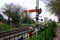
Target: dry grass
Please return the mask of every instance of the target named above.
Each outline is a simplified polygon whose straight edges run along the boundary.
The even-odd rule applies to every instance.
[[[60,23],[56,23],[58,27],[59,26],[60,28]]]

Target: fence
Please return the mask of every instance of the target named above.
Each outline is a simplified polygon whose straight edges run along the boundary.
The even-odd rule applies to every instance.
[[[40,27],[36,28],[34,28],[32,34],[33,34],[31,40],[51,40],[49,39],[53,36],[54,32],[55,23],[53,22],[49,23],[47,23],[46,26],[46,28],[42,29]],[[23,40],[29,40],[29,34],[28,36],[29,29],[27,28],[23,28],[25,29],[20,29],[12,31],[1,33],[0,34],[0,40],[20,40],[18,39]],[[37,32],[36,30],[37,28]]]

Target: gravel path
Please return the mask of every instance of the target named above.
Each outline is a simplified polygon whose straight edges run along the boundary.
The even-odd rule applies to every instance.
[[[56,37],[53,37],[53,40],[60,40],[60,27],[56,27],[55,29],[55,33]]]

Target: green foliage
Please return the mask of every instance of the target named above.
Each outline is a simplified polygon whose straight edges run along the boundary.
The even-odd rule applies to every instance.
[[[21,28],[26,27],[27,28],[33,26],[31,27],[35,27],[36,24],[19,24],[18,27]]]
[[[12,23],[16,25],[20,24],[19,23],[19,21],[20,17],[16,16],[14,17],[12,17]]]
[[[0,24],[0,32],[11,31],[15,29],[16,29],[16,28],[6,24]]]
[[[51,10],[52,12],[58,14],[56,15],[60,15],[59,12],[60,14],[59,10],[60,12],[60,0],[57,0],[53,1],[53,0],[48,4],[51,8]]]
[[[0,21],[3,21],[3,17],[0,13]]]
[[[0,20],[2,23],[6,23],[6,18],[5,20],[1,14],[0,15]]]
[[[32,24],[36,22],[32,19],[28,17],[30,16],[26,15],[23,19],[23,22],[21,23]]]
[[[10,18],[12,19],[12,23],[14,25],[20,24],[19,23],[20,15],[19,14],[20,6],[12,4],[8,4],[4,5],[7,6],[2,9],[6,11],[3,11],[4,14],[8,16],[8,24],[10,24],[11,23],[10,20],[11,22]],[[21,12],[20,11],[20,13],[21,13]]]
[[[51,0],[51,1],[48,5],[50,8],[51,12],[56,14],[58,16],[59,22],[60,20],[60,0],[54,0],[56,1]]]
[[[23,13],[20,6],[12,4],[7,4],[5,5],[7,6],[2,9],[6,11],[3,11],[4,14],[8,16],[8,21],[7,21],[9,25],[12,21],[13,26],[17,26],[19,23],[19,22],[28,24],[32,24],[36,22],[32,19],[31,20],[27,14],[23,19],[22,13],[23,15]],[[12,20],[10,20],[11,17]],[[21,11],[20,12],[20,10],[21,10]],[[21,18],[21,16],[22,16],[22,17]],[[21,21],[21,19],[22,19],[22,20]]]
[[[44,39],[49,40],[50,38],[51,36],[52,38],[54,31],[54,29],[55,25],[54,27],[55,23],[54,22],[50,22],[49,24],[48,22],[48,27],[44,30],[42,31],[41,29],[39,34],[36,38],[36,35],[33,35],[32,40],[46,40]]]

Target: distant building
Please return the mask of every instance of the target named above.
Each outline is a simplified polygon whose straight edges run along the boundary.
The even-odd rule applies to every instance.
[[[46,16],[44,19],[44,22],[48,22],[48,18]]]

